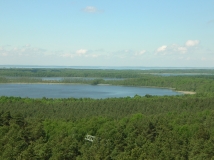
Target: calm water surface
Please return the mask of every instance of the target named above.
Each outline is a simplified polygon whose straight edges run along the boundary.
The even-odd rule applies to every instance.
[[[96,79],[111,80],[124,80],[124,78],[110,78],[96,77],[41,77],[42,80],[48,81],[52,80],[55,81],[70,80],[92,80]],[[39,77],[38,79],[40,79]]]
[[[162,96],[165,95],[178,95],[182,94],[169,89],[152,88],[140,87],[133,87],[121,86],[99,85],[94,86],[92,85],[87,85],[57,84],[0,84],[0,96],[14,96],[19,97],[40,98],[44,97],[51,98],[67,98],[71,97],[78,98],[93,98],[97,99],[101,98],[120,97],[125,97],[129,96],[132,97],[137,94],[143,96],[147,94],[154,95]]]
[[[124,80],[124,78],[115,78],[99,77],[28,77],[26,78],[40,79],[38,80],[49,81],[60,81],[58,82],[65,80],[89,80],[102,79],[107,81],[110,80]],[[24,78],[22,77],[14,77],[6,76],[7,79],[13,79]]]
[[[200,76],[204,75],[208,76],[209,75],[214,75],[214,74],[204,73],[150,73],[153,75],[157,75],[169,77],[167,76],[199,76],[202,75]]]

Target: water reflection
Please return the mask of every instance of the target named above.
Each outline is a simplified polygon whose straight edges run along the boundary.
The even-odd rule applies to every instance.
[[[145,96],[146,94],[162,96],[165,95],[178,95],[182,94],[169,89],[152,88],[140,87],[132,87],[122,86],[100,85],[86,85],[78,84],[80,85],[62,84],[0,84],[0,96],[14,96],[19,97],[40,98],[44,97],[51,98],[67,98],[71,97],[78,98],[93,98],[97,99],[101,98],[120,97],[125,97],[129,96],[132,97],[137,94],[141,96]]]

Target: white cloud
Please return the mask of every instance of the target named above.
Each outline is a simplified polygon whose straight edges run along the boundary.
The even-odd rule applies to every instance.
[[[143,51],[136,52],[134,55],[136,56],[140,56],[146,53],[146,50],[141,50]]]
[[[9,54],[2,52],[4,53],[0,53],[0,56],[5,57],[9,56],[7,55]]]
[[[172,55],[186,54],[188,52],[188,48],[187,48],[184,46],[180,46],[176,44],[171,44],[173,45],[163,46],[160,47],[156,50],[155,55],[160,55],[165,56],[169,55],[174,56]]]
[[[188,47],[190,47],[195,46],[199,44],[199,41],[197,40],[189,40],[184,44]]]
[[[80,49],[74,52],[62,53],[58,56],[65,58],[75,58],[79,57],[84,58],[96,58],[102,55],[100,53],[96,53],[97,51],[98,50],[92,51],[91,51],[84,49]]]
[[[88,55],[88,57],[91,57],[96,58],[100,56],[99,54],[90,54],[92,55]]]
[[[73,58],[74,56],[74,54],[64,53],[65,54],[61,54],[60,57],[67,58]]]
[[[95,13],[102,12],[102,11],[97,9],[96,7],[92,6],[88,6],[84,8],[83,11],[89,13]]]
[[[144,55],[142,54],[146,53],[146,50],[143,50],[139,52],[139,55]]]
[[[31,47],[31,45],[29,44],[27,44],[22,47]]]
[[[87,51],[86,49],[80,49],[76,51],[76,54],[80,56],[84,55],[88,52]]]
[[[178,47],[177,50],[184,54],[185,53],[187,52],[187,48],[185,47]]]
[[[32,47],[28,46],[24,46],[22,47],[1,47],[0,51],[0,55],[3,56],[11,56],[16,57],[16,56],[20,57],[27,56],[44,56],[49,54],[53,54],[52,53],[48,53],[48,51],[40,48]]]
[[[167,46],[165,45],[162,46],[157,49],[157,52],[162,52],[166,50],[167,48]]]
[[[199,53],[201,48],[199,47],[195,47],[199,44],[199,40],[187,40],[185,44],[186,45],[181,46],[177,44],[165,45],[162,46],[156,49],[155,55],[160,55],[164,56],[169,55],[173,56],[181,54],[190,54],[195,53],[195,54]]]

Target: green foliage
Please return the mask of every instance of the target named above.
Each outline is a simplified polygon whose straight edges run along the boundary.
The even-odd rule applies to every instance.
[[[0,106],[1,110],[5,112],[10,111],[11,114],[17,114],[19,111],[26,118],[61,119],[70,120],[75,121],[84,118],[88,118],[96,116],[110,117],[115,119],[119,119],[133,114],[141,113],[145,115],[153,115],[163,113],[171,113],[184,114],[185,112],[190,114],[197,111],[200,112],[212,109],[214,105],[214,99],[212,95],[208,96],[200,95],[194,95],[172,96],[161,96],[163,97],[153,96],[149,98],[138,96],[137,95],[132,98],[128,97],[120,98],[94,99],[86,98],[75,99],[77,98],[57,99],[50,99],[46,98],[40,99],[36,99],[13,97],[0,97]],[[10,117],[8,113],[4,113],[1,121],[8,124]],[[182,122],[182,119],[179,120]]]
[[[214,147],[214,123],[213,119],[214,115],[214,97],[201,96],[197,95],[191,96],[166,96],[162,97],[152,96],[151,98],[136,96],[132,98],[112,98],[100,100],[88,99],[49,99],[45,98],[41,99],[35,99],[8,97],[1,97],[0,100],[1,109],[5,108],[0,115],[1,122],[0,129],[0,159],[198,159],[212,159],[214,155],[213,153]],[[84,139],[87,134],[95,136],[95,140],[91,142]]]
[[[107,69],[109,70],[95,69],[45,69],[47,68],[37,69],[19,69],[21,68],[14,69],[16,68],[5,69],[1,68],[0,70],[0,74],[1,76],[20,77],[99,77],[99,78],[103,77],[120,78],[124,78],[139,77],[142,75],[138,74],[142,72],[139,70],[119,70]]]
[[[106,82],[102,79],[95,79],[94,80],[93,79],[91,83],[92,85],[96,85]]]
[[[22,82],[26,81],[39,82],[39,79],[29,78],[32,77],[55,77],[59,76],[64,77],[74,76],[85,77],[104,77],[133,78],[131,79],[108,81],[108,83],[117,85],[172,87],[178,90],[189,90],[198,92],[194,95],[170,96],[162,96],[162,97],[147,95],[143,97],[136,95],[133,97],[98,99],[83,98],[51,99],[46,98],[36,99],[0,96],[0,159],[16,159],[20,160],[25,159],[41,159],[45,160],[66,159],[89,160],[100,159],[104,160],[121,159],[137,159],[214,159],[214,94],[213,76],[184,76],[168,77],[148,75],[149,71],[126,71],[120,72],[113,70],[75,70],[65,69],[59,70],[49,69],[0,69],[0,75],[5,76],[24,77],[19,79]],[[76,80],[75,82],[94,84],[107,83],[107,82],[102,79]],[[95,136],[93,143],[84,139],[87,134]],[[169,70],[153,70],[149,73],[169,73]],[[0,77],[0,81],[4,83],[14,82],[14,80]],[[190,70],[182,72],[200,73],[204,72],[204,70]],[[206,73],[213,74],[213,70],[206,70]],[[66,78],[63,80],[67,83],[73,82]],[[173,70],[173,73],[179,73],[179,70]]]
[[[197,77],[199,76],[171,76],[165,77],[161,76],[145,75],[143,76],[145,77],[139,78],[126,79],[119,81],[109,81],[107,82],[113,85],[139,86],[158,87],[169,88],[178,90],[183,91],[191,91],[199,93],[204,93],[208,92],[209,93],[213,93],[214,91],[214,79],[213,75],[212,78],[205,76]]]

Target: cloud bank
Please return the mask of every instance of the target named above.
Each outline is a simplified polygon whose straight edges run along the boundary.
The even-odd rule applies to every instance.
[[[159,66],[198,66],[202,65],[207,66],[213,66],[214,58],[214,51],[200,46],[200,40],[188,40],[182,45],[175,44],[170,44],[162,45],[158,47],[152,51],[146,50],[146,48],[138,49],[130,49],[112,50],[107,48],[103,49],[82,48],[65,51],[64,50],[52,51],[27,45],[21,47],[13,46],[0,46],[0,65],[14,65],[18,64],[25,65],[31,64],[38,65],[67,65],[71,66],[75,65],[84,66],[90,65],[97,66],[95,65],[120,66]]]

